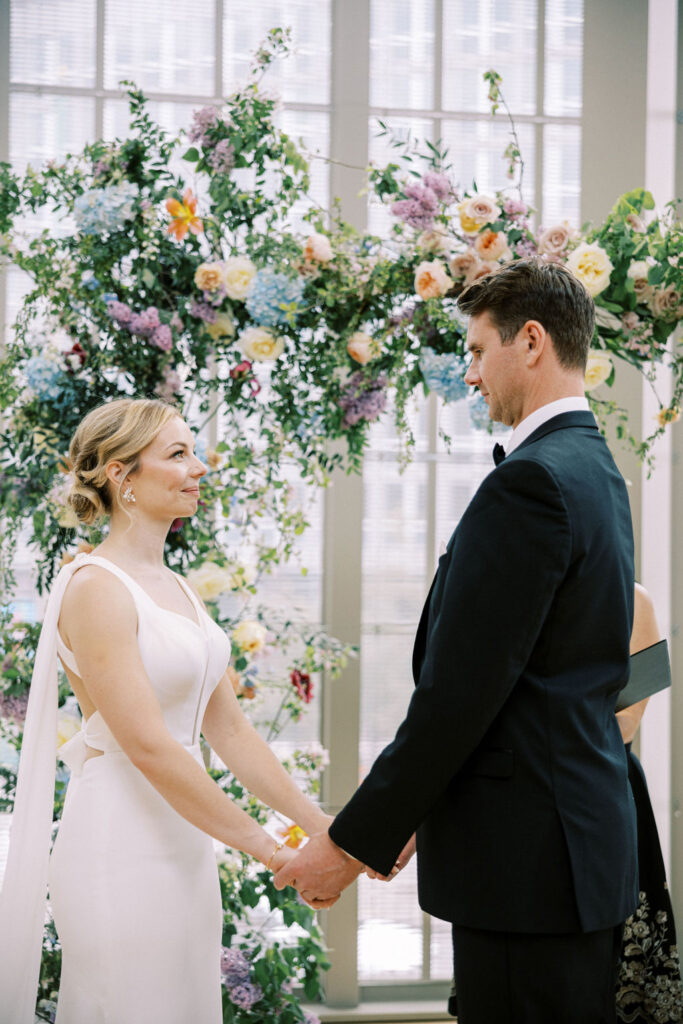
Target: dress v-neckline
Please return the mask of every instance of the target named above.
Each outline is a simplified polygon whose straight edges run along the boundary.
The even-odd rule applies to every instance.
[[[170,570],[176,581],[191,604],[196,614],[196,620],[179,612],[161,606],[145,589],[138,581],[116,563],[104,556],[92,554],[86,554],[85,559],[101,560],[112,566],[129,579],[142,593],[154,607],[163,612],[171,614],[188,622],[203,633],[204,631],[201,620],[202,609],[191,589],[180,575]]]

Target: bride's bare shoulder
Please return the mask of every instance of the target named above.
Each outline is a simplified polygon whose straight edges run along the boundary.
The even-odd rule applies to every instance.
[[[62,615],[69,619],[75,614],[80,618],[104,613],[111,617],[129,613],[135,614],[135,605],[130,591],[118,577],[103,567],[92,564],[86,564],[76,570],[67,585],[62,602]]]

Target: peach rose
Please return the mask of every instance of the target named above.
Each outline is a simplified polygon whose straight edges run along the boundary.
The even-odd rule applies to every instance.
[[[333,257],[333,251],[329,239],[324,235],[314,231],[307,239],[304,245],[304,259],[309,262],[328,263]]]
[[[441,262],[437,260],[421,262],[416,269],[414,283],[415,291],[424,300],[443,296],[449,290],[453,283]]]
[[[495,232],[490,229],[486,229],[478,234],[475,240],[474,246],[481,259],[488,262],[494,262],[506,256],[510,257],[510,251],[507,244],[507,238],[503,232]]]
[[[552,257],[562,255],[566,249],[573,233],[567,224],[563,223],[552,227],[542,232],[538,239],[537,247],[539,254]]]
[[[459,280],[465,278],[465,284],[469,284],[474,279],[474,275],[480,268],[483,265],[474,250],[469,249],[464,252],[457,254],[450,259],[449,268],[454,279]]]
[[[440,255],[449,251],[450,245],[450,240],[444,226],[437,225],[431,229],[423,231],[417,238],[417,246],[424,251],[436,255]]]
[[[197,287],[202,290],[208,292],[213,292],[223,287],[225,283],[224,276],[224,268],[222,263],[218,262],[207,262],[199,265],[195,271],[194,280]]]
[[[347,342],[347,351],[351,358],[363,366],[376,357],[379,353],[379,346],[376,340],[364,331],[356,331],[350,337]]]

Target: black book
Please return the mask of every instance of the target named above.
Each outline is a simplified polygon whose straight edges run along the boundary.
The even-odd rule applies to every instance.
[[[630,661],[630,678],[628,684],[619,694],[616,705],[616,711],[620,711],[647,698],[671,685],[671,673],[667,641],[664,639],[632,655]]]

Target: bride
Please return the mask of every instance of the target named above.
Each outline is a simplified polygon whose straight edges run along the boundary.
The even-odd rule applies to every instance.
[[[79,425],[70,447],[74,481],[68,501],[86,525],[108,515],[111,529],[102,543],[61,570],[49,600],[34,671],[20,767],[8,865],[0,901],[0,1003],[5,1024],[32,1024],[44,917],[53,786],[58,653],[83,714],[83,730],[61,750],[72,771],[61,824],[49,865],[50,900],[62,948],[62,968],[57,1024],[185,1024],[222,1022],[220,971],[222,909],[212,837],[277,871],[295,853],[275,841],[213,782],[204,769],[199,745],[200,733],[245,786],[266,804],[297,822],[309,835],[326,829],[330,819],[300,792],[271,750],[242,714],[227,673],[231,645],[185,580],[163,565],[164,539],[173,520],[196,512],[205,465],[195,456],[192,432],[173,408],[155,400],[122,399],[93,409]]]

